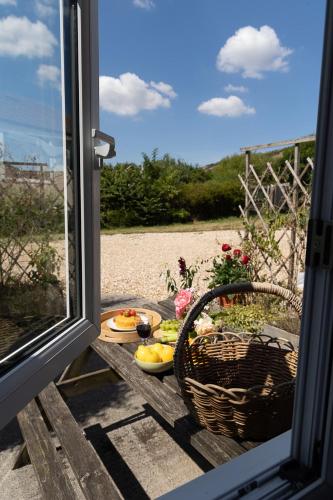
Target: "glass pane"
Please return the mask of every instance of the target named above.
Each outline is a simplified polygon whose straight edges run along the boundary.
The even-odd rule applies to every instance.
[[[75,97],[72,91],[70,28],[73,15],[68,2],[53,0],[46,2],[31,1],[20,2],[19,8],[14,1],[0,6],[0,200],[0,373],[10,366],[40,342],[48,338],[79,314],[78,305],[77,267],[79,263],[76,256],[77,242],[77,204],[75,200],[75,186],[78,182],[75,165],[75,142],[73,132],[73,122]]]

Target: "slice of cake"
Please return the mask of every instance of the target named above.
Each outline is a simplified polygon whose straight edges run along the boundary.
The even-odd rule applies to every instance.
[[[137,314],[135,310],[131,309],[126,309],[120,314],[114,317],[114,321],[117,327],[120,328],[129,329],[133,328],[134,329],[141,320],[140,316]]]

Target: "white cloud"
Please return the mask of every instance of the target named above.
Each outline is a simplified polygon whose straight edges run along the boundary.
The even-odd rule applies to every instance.
[[[41,21],[31,22],[28,18],[24,17],[9,16],[5,18],[0,19],[0,55],[15,57],[22,56],[30,58],[52,56],[55,45],[57,47],[57,40],[50,30]]]
[[[100,76],[100,102],[102,110],[125,116],[134,116],[143,110],[153,110],[161,107],[166,108],[170,107],[171,103],[171,99],[175,94],[171,86],[162,82],[156,85],[164,87],[164,95],[151,84],[155,82],[148,83],[138,77],[136,74],[127,72],[116,78],[108,76]],[[166,89],[170,95],[166,96],[165,94]]]
[[[248,88],[244,86],[238,86],[230,84],[229,84],[224,87],[224,90],[229,93],[235,92],[238,93],[244,93],[248,92]]]
[[[283,47],[274,29],[268,26],[262,26],[259,30],[251,26],[247,26],[237,30],[234,35],[229,38],[219,52],[217,58],[217,68],[221,71],[228,73],[234,73],[241,72],[244,78],[262,78],[265,71],[288,71],[289,67],[288,62],[286,59],[293,51],[287,47]]]
[[[161,93],[171,98],[175,98],[177,95],[175,91],[173,90],[172,86],[163,82],[159,82],[157,83],[153,81],[151,81],[150,84],[150,86],[157,90]]]
[[[57,88],[55,89],[60,89],[60,70],[57,66],[41,64],[38,68],[37,73],[38,81],[41,86],[45,85],[43,84],[48,84],[52,87]]]
[[[133,0],[133,4],[134,6],[148,10],[149,10],[155,6],[154,1],[152,0]]]
[[[17,5],[17,1],[15,0],[0,0],[0,6],[3,5],[15,6]]]
[[[38,16],[44,18],[50,17],[56,14],[57,11],[55,7],[55,0],[35,0],[35,9]]]
[[[239,97],[235,96],[230,96],[226,98],[215,97],[207,101],[202,102],[198,107],[198,111],[205,114],[217,116],[238,117],[245,114],[255,114],[255,108],[247,106]]]

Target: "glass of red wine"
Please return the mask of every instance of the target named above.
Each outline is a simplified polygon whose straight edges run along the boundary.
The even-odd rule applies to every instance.
[[[140,322],[136,325],[136,330],[138,334],[141,339],[143,345],[147,345],[147,339],[151,336],[152,328],[152,316],[146,314],[141,316]]]

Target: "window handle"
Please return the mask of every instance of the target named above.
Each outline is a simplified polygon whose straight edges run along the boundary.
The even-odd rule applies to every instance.
[[[103,159],[111,158],[116,156],[115,146],[115,142],[114,138],[107,134],[101,131],[96,129],[92,129],[92,138],[98,143],[94,146],[95,154],[98,158]],[[102,142],[102,144],[99,143]]]

